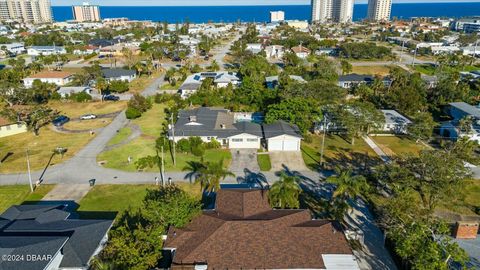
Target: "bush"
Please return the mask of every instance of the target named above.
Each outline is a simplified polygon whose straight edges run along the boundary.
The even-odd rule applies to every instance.
[[[60,94],[57,92],[53,92],[50,97],[50,99],[55,100],[60,100],[62,98]]]
[[[111,81],[109,85],[108,90],[112,92],[121,93],[125,92],[129,90],[129,85],[128,81],[124,81],[116,80],[115,81]]]
[[[203,142],[201,138],[196,136],[197,137],[190,137],[189,140],[192,150],[193,153],[193,148],[197,147],[203,144]]]
[[[131,107],[128,107],[125,113],[128,120],[129,119],[134,119],[139,118],[142,114],[142,112],[141,112],[135,108]]]
[[[172,78],[170,81],[170,85],[172,86],[176,86],[176,82],[177,82],[175,78]]]
[[[159,104],[172,100],[174,96],[173,95],[165,94],[161,94],[157,93],[154,97],[154,102],[158,104]]]
[[[304,142],[307,143],[311,143],[313,142],[313,138],[311,134],[305,134],[304,137]]]
[[[212,138],[212,140],[206,144],[206,149],[217,149],[221,148],[221,144],[216,139]]]
[[[151,101],[144,97],[138,94],[135,94],[129,101],[127,105],[129,107],[137,109],[138,111],[142,113],[147,111],[148,110],[152,107]]]
[[[198,145],[194,147],[192,147],[191,151],[193,155],[198,156],[196,157],[200,157],[204,155],[205,153],[205,147],[202,143],[201,145]]]
[[[187,153],[191,151],[191,145],[189,140],[187,139],[180,139],[176,144],[176,149],[180,152]]]
[[[92,100],[92,96],[85,92],[82,92],[78,93],[72,93],[69,97],[69,99],[78,102],[85,102],[90,101]]]

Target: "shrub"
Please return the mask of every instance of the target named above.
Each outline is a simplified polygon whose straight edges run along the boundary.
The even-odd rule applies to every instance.
[[[129,90],[129,85],[128,81],[124,81],[116,80],[115,81],[111,81],[109,85],[108,90],[112,92],[121,93],[125,92]]]
[[[128,107],[125,113],[128,120],[129,119],[134,119],[139,118],[142,114],[142,112],[141,112],[135,108],[131,107]]]
[[[192,150],[193,153],[193,148],[197,147],[203,144],[203,142],[201,138],[199,137],[190,137],[189,139]]]
[[[176,82],[177,82],[175,78],[172,78],[170,81],[170,85],[172,86],[176,86]]]
[[[187,139],[180,139],[176,144],[176,149],[181,152],[187,153],[191,151],[191,145],[189,140]]]
[[[129,101],[128,103],[128,107],[134,108],[138,110],[138,111],[142,113],[147,111],[148,110],[152,107],[151,101],[144,97],[139,94],[135,94]]]
[[[205,153],[205,147],[202,143],[201,145],[198,145],[194,147],[192,147],[191,151],[193,155],[198,156],[196,157],[200,157],[204,155]]]
[[[221,144],[217,140],[213,138],[211,141],[206,144],[206,149],[217,149],[221,148]]]
[[[313,138],[311,134],[305,134],[304,137],[304,142],[307,143],[311,143],[313,142]]]
[[[92,96],[85,92],[81,92],[79,93],[72,93],[69,97],[69,99],[73,100],[77,102],[83,102],[90,101],[92,100]]]
[[[50,99],[55,100],[60,100],[62,98],[60,94],[57,92],[53,92],[50,97]]]

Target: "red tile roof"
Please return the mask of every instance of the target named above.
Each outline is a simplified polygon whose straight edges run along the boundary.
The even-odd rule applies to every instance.
[[[261,268],[266,269],[309,268],[325,268],[321,254],[353,254],[342,231],[336,223],[326,220],[312,220],[309,210],[272,210],[268,205],[267,195],[266,191],[256,190],[226,189],[218,191],[216,202],[216,210],[205,211],[184,228],[170,228],[164,248],[176,248],[172,267],[179,267],[183,265],[192,265],[196,263],[206,263],[210,269],[242,268],[247,269]]]

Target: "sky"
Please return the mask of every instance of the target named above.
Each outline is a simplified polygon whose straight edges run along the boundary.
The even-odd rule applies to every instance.
[[[226,5],[306,5],[310,3],[310,0],[90,0],[90,4],[96,4],[106,6],[190,6],[209,5],[213,6]],[[428,2],[479,2],[480,0],[393,0],[393,3],[405,3]],[[51,0],[53,6],[69,6],[75,4],[80,4],[89,0]],[[355,3],[365,3],[369,0],[355,0]]]

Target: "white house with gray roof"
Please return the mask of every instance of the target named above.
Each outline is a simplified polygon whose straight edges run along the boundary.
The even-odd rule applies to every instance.
[[[386,132],[390,132],[396,134],[405,134],[407,133],[407,129],[410,124],[412,124],[412,121],[398,112],[394,110],[381,110],[385,117],[385,123],[384,123],[382,131]]]
[[[136,77],[136,72],[135,70],[123,69],[119,68],[116,68],[112,69],[102,69],[102,74],[106,81],[125,81],[129,82],[133,81]]]
[[[196,73],[189,76],[187,78],[180,87],[178,91],[182,98],[186,98],[196,92],[200,87],[205,79],[209,78],[213,80],[214,85],[218,88],[222,88],[226,87],[230,84],[233,86],[238,86],[241,82],[241,81],[237,74],[233,72],[223,71],[216,72],[206,72]]]
[[[301,143],[302,137],[300,130],[295,126],[288,123],[284,121],[278,121],[271,124],[267,124],[263,125],[264,134],[266,145],[268,151],[300,151],[301,147]]]
[[[462,137],[466,137],[470,140],[480,142],[480,108],[471,105],[464,102],[452,102],[446,109],[446,111],[453,119],[449,121],[442,123],[440,130],[440,134],[444,137],[449,138],[455,140]],[[465,130],[461,130],[460,124],[463,119],[470,119],[470,127]]]

